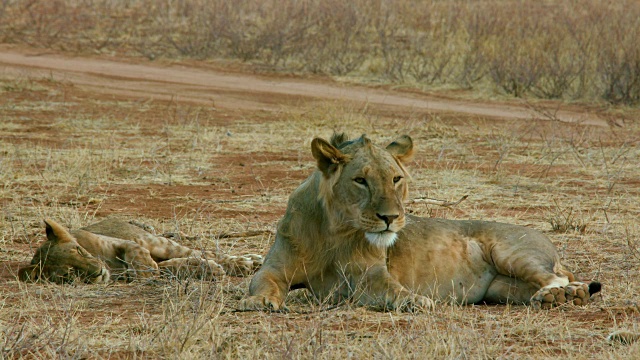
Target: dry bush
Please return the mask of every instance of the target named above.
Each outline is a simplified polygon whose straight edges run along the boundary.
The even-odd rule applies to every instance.
[[[552,4],[536,1],[476,2],[456,1],[446,2],[396,1],[392,4],[371,0],[359,0],[350,2],[309,0],[263,1],[161,1],[139,0],[124,2],[112,0],[68,1],[22,0],[4,0],[0,6],[0,41],[20,43],[80,52],[95,51],[142,55],[152,59],[159,57],[230,58],[267,66],[271,69],[342,75],[422,86],[441,86],[484,89],[491,88],[512,96],[587,100],[600,99],[617,104],[634,104],[640,101],[640,53],[635,43],[639,35],[640,4],[633,1],[613,2],[594,0],[578,3],[567,1]]]
[[[637,41],[640,35],[640,20],[637,16],[631,17],[624,9],[625,13],[620,13],[616,19],[624,25],[602,30],[607,35],[606,39],[616,44],[616,47],[602,46],[598,60],[598,70],[602,83],[601,87],[602,97],[611,103],[634,104],[640,103],[640,48]],[[637,3],[635,7],[640,7]]]
[[[431,114],[414,110],[379,109],[370,104],[316,103],[270,112],[216,109],[170,102],[115,99],[42,78],[1,79],[0,114],[0,270],[0,358],[9,358],[400,358],[554,358],[581,359],[595,356],[611,359],[638,359],[640,346],[607,345],[604,338],[612,329],[638,329],[638,313],[617,310],[640,298],[637,212],[640,194],[637,186],[640,128],[631,122],[622,130],[556,122],[510,122],[445,113]],[[302,289],[288,296],[289,313],[235,312],[249,279],[228,278],[212,283],[163,279],[103,285],[70,284],[64,286],[20,283],[14,278],[16,267],[27,262],[44,236],[41,219],[49,216],[74,229],[113,214],[150,223],[159,232],[182,232],[199,237],[181,240],[196,248],[216,248],[228,253],[266,252],[273,240],[271,234],[244,238],[223,238],[222,233],[274,229],[291,193],[315,167],[308,145],[314,136],[329,137],[334,129],[356,136],[366,132],[378,144],[408,132],[416,141],[417,155],[411,166],[411,196],[455,200],[468,193],[469,199],[452,208],[434,208],[416,201],[407,210],[417,215],[496,220],[549,230],[548,217],[571,231],[547,233],[560,250],[565,264],[581,279],[603,281],[605,291],[585,308],[565,307],[541,313],[524,306],[453,306],[441,304],[430,314],[382,313],[346,305],[329,308],[310,299]],[[207,27],[189,27],[195,17],[208,26],[216,11],[204,9],[205,2],[86,1],[32,4],[31,12],[41,6],[49,12],[44,21],[51,30],[62,26],[68,33],[44,38],[48,46],[86,51],[115,51],[148,52],[148,56],[232,56],[229,37],[205,34]],[[488,51],[482,45],[497,44],[498,32],[482,25],[489,20],[496,28],[499,20],[479,11],[471,24],[468,2],[407,2],[415,12],[402,18],[402,32],[390,28],[407,7],[387,8],[388,50],[406,56],[402,75],[415,82],[405,39],[418,42],[460,65],[448,64],[432,81],[445,83],[449,76],[469,86],[482,82]],[[348,70],[332,69],[331,52],[344,52],[358,71],[381,75],[385,67],[379,45],[371,34],[374,28],[361,14],[380,11],[357,1],[325,9],[326,20],[316,19],[317,2],[308,2],[309,34],[323,34],[323,40],[308,36],[303,44],[323,49],[325,62],[305,68],[304,58],[314,55],[253,42],[266,24],[277,25],[276,20],[255,23],[250,39],[237,38],[238,51],[275,66],[329,73]],[[8,41],[36,43],[35,28],[17,26],[27,11],[25,2],[5,0],[1,35]],[[248,21],[261,12],[251,1],[233,3],[209,2],[214,9],[231,14],[252,8]],[[459,17],[444,22],[415,20],[433,5],[453,18],[455,7],[463,7]],[[569,87],[571,94],[593,86],[597,79],[580,71]],[[71,27],[52,21],[58,13],[86,18],[83,26]],[[559,85],[542,83],[543,75],[528,89],[549,97]],[[587,45],[597,49],[595,33],[577,34],[579,52]],[[337,42],[318,23],[353,34]],[[597,62],[590,58],[586,63],[567,61],[568,66],[595,69]],[[365,20],[356,24],[337,21],[337,13]],[[425,33],[406,31],[417,22]],[[562,63],[559,42],[550,43]],[[449,34],[462,23],[466,34]],[[424,74],[436,74],[429,63],[425,63]],[[119,15],[99,17],[98,10]],[[92,30],[105,35],[91,39]],[[282,55],[262,58],[275,50]],[[228,30],[241,35],[241,27]],[[16,18],[6,23],[8,13]]]
[[[585,220],[583,215],[579,214],[575,209],[571,208],[566,209],[559,206],[557,202],[555,202],[555,208],[548,217],[548,221],[551,226],[552,231],[562,233],[573,231],[583,234],[586,232],[589,221],[589,219]]]

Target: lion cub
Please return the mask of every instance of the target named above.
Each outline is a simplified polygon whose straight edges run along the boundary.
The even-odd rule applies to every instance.
[[[164,237],[155,235],[129,223],[111,218],[75,231],[68,231],[53,220],[45,220],[47,240],[37,250],[29,266],[19,269],[19,279],[25,281],[45,280],[60,283],[71,281],[77,276],[87,282],[96,283],[107,282],[111,277],[129,279],[152,276],[160,271],[182,278],[192,276],[198,278],[209,279],[226,274],[241,276],[251,274],[262,262],[261,255],[232,256],[191,249]]]
[[[282,308],[289,289],[306,288],[320,301],[338,302],[352,298],[356,303],[387,309],[413,310],[433,307],[433,300],[458,303],[497,303],[532,304],[539,307],[547,308],[566,303],[586,304],[591,294],[600,290],[600,284],[576,282],[573,275],[562,266],[554,245],[540,232],[525,227],[493,222],[422,218],[406,214],[403,203],[407,200],[409,175],[404,167],[413,155],[413,142],[409,136],[402,136],[384,148],[376,146],[365,136],[350,141],[344,134],[335,134],[329,142],[317,137],[311,144],[311,151],[317,163],[317,170],[293,192],[289,199],[287,210],[278,225],[275,242],[268,253],[263,265],[250,282],[249,295],[239,305],[244,310],[266,309],[277,310]]]

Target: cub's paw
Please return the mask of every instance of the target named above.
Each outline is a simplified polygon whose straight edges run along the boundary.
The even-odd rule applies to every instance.
[[[252,263],[252,272],[256,271],[262,266],[264,259],[261,255],[255,254],[246,254],[241,257],[243,257],[251,261]]]
[[[261,255],[253,254],[245,254],[247,255],[240,256],[224,255],[219,257],[217,260],[224,269],[228,275],[235,276],[246,276],[252,274],[261,266],[263,262],[263,258]]]
[[[286,310],[286,307],[278,299],[264,296],[262,295],[257,295],[251,296],[242,299],[239,305],[239,310],[244,311],[277,311]]]
[[[185,279],[192,278],[206,280],[214,280],[226,274],[224,270],[219,264],[212,260],[196,258],[174,258],[159,263],[158,266],[161,272],[166,275],[173,276],[180,279]]]
[[[552,286],[542,288],[535,293],[531,299],[531,305],[535,308],[544,309],[548,309],[568,303],[576,305],[586,305],[589,301],[590,295],[590,288],[588,284],[579,282],[573,282],[564,287]]]

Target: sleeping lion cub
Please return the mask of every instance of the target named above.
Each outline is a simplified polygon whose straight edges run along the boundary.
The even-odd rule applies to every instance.
[[[117,219],[111,218],[75,231],[70,232],[52,220],[45,220],[47,240],[37,250],[30,264],[19,269],[19,279],[23,281],[32,281],[45,280],[63,284],[77,278],[92,283],[103,283],[109,281],[111,277],[131,279],[138,277],[149,277],[161,271],[182,278],[191,277],[209,279],[226,274],[241,276],[251,274],[262,262],[262,257],[258,255],[232,256],[188,248],[164,237],[155,235],[129,223]]]
[[[458,303],[498,303],[530,304],[547,309],[565,303],[586,304],[592,294],[600,290],[600,284],[576,282],[573,275],[562,266],[554,245],[540,232],[524,227],[496,222],[423,218],[406,214],[403,204],[407,200],[409,176],[404,166],[413,155],[413,144],[410,136],[402,136],[384,148],[375,145],[365,136],[350,141],[344,134],[335,134],[329,143],[318,137],[312,141],[311,148],[318,169],[292,193],[285,215],[279,223],[275,241],[259,270],[250,282],[249,295],[239,304],[242,310],[282,309],[289,289],[306,288],[320,301],[339,302],[350,298],[359,304],[385,309],[413,310],[433,307],[433,300]]]

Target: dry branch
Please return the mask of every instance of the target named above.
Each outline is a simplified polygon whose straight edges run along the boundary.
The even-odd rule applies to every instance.
[[[219,233],[212,236],[213,238],[218,239],[238,238],[259,236],[265,234],[273,234],[272,230],[248,230],[248,231],[232,233]],[[171,238],[179,240],[183,239],[190,240],[198,240],[202,237],[198,235],[191,236],[186,234],[182,232],[166,232],[161,235],[167,238]]]
[[[459,200],[452,202],[449,201],[430,198],[424,197],[419,197],[414,199],[411,203],[419,203],[436,205],[444,207],[450,207],[455,206],[459,204],[463,201],[467,199],[469,195],[463,195]]]

